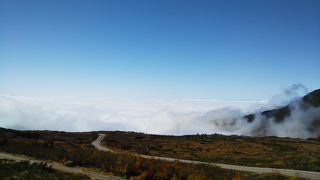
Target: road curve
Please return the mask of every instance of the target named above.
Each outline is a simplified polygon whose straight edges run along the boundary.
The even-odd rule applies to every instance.
[[[157,159],[167,161],[177,161],[185,163],[198,164],[214,165],[224,169],[227,169],[240,171],[251,172],[260,174],[265,173],[274,173],[289,176],[311,179],[320,180],[320,172],[308,171],[297,170],[285,169],[280,169],[264,167],[254,167],[246,166],[232,165],[226,164],[212,163],[199,161],[189,160],[180,159],[165,157],[154,156],[144,155],[136,155],[143,158],[152,159]],[[98,138],[94,141],[92,143],[93,146],[99,150],[114,153],[114,151],[108,148],[101,145],[101,141],[105,138],[105,134],[99,134]]]
[[[85,170],[79,167],[69,167],[59,164],[56,163],[52,163],[40,160],[32,159],[29,157],[12,154],[7,153],[3,152],[0,152],[0,159],[7,159],[17,161],[17,162],[25,160],[30,160],[30,163],[38,163],[45,162],[50,166],[52,166],[52,169],[69,173],[80,174],[84,175],[92,179],[107,180],[120,180],[124,178],[109,175],[105,175],[101,173],[93,171]]]

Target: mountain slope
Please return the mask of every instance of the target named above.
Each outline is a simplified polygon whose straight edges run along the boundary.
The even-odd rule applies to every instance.
[[[295,102],[296,104],[297,102],[298,101],[303,108],[315,107],[319,107],[320,105],[320,89],[317,89],[306,95],[302,98],[289,104],[284,107],[276,109],[268,110],[261,112],[261,114],[269,119],[270,118],[275,118],[273,119],[277,122],[281,122],[284,121],[285,118],[291,114],[290,106],[291,108]],[[254,120],[255,116],[255,114],[250,114],[243,117],[246,118],[248,122],[252,122]]]
[[[252,124],[253,122],[258,121],[260,126],[258,126],[253,134],[260,135],[271,135],[267,128],[269,128],[271,123],[273,127],[278,127],[285,124],[296,128],[291,130],[297,130],[297,127],[301,127],[305,129],[304,130],[309,132],[311,137],[316,137],[320,135],[320,89],[318,89],[313,91],[301,98],[292,102],[285,106],[280,108],[268,110],[244,116],[244,118],[247,122]],[[283,129],[287,131],[291,129]]]

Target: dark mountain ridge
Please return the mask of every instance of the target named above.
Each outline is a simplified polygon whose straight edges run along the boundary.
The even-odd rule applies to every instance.
[[[263,116],[267,118],[266,119],[274,118],[274,121],[279,122],[283,122],[287,116],[288,117],[291,113],[291,108],[294,104],[295,103],[299,103],[300,107],[304,109],[308,109],[310,107],[316,107],[314,108],[320,107],[320,89],[317,89],[306,95],[300,99],[297,100],[283,107],[275,109],[263,111],[259,113]],[[256,114],[251,114],[244,116],[245,120],[246,118],[248,122],[252,122],[255,118]]]
[[[258,124],[251,133],[251,135],[258,136],[266,136],[273,135],[284,134],[280,131],[286,132],[291,131],[300,131],[305,134],[302,137],[306,138],[311,137],[319,137],[320,135],[320,89],[317,89],[304,96],[301,98],[294,101],[283,107],[278,108],[264,111],[253,114],[249,114],[243,117],[250,125],[254,122]],[[297,136],[300,137],[300,135]]]

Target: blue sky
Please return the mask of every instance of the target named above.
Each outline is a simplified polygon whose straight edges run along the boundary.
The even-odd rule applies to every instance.
[[[67,1],[63,0],[28,0],[24,1],[12,0],[0,0],[0,94],[8,94],[22,96],[87,97],[115,99],[175,99],[186,98],[209,99],[258,100],[268,98],[294,83],[302,83],[310,89],[320,88],[320,0],[245,0],[203,1],[161,0],[147,1],[97,0],[91,1],[71,0]]]

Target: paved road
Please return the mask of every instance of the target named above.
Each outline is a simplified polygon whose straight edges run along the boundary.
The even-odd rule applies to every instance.
[[[108,180],[119,180],[124,178],[114,176],[106,175],[103,174],[98,172],[86,170],[81,169],[83,168],[77,167],[70,167],[64,166],[60,164],[54,163],[47,163],[50,167],[51,165],[53,169],[69,173],[81,174],[93,179]],[[35,163],[46,162],[46,161],[32,159],[29,157],[12,154],[1,152],[0,153],[0,159],[7,159],[17,161],[30,160],[31,163]]]
[[[157,159],[167,161],[177,161],[185,163],[199,164],[203,164],[212,165],[220,167],[224,169],[228,169],[235,170],[239,171],[252,172],[260,174],[265,173],[274,173],[289,176],[299,177],[303,178],[320,180],[320,172],[306,171],[298,170],[284,169],[280,169],[264,167],[253,167],[245,166],[233,165],[214,163],[205,162],[189,160],[180,159],[164,157],[155,156],[143,155],[136,155],[143,158],[152,159]],[[92,143],[93,146],[99,150],[109,152],[114,152],[114,151],[108,148],[101,145],[101,141],[105,138],[105,134],[99,134],[98,138],[93,142]]]

